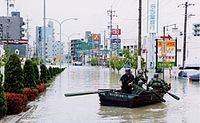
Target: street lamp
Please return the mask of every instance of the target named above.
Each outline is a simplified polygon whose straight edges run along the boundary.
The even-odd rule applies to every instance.
[[[60,47],[59,45],[60,49],[59,47],[60,51],[60,55],[59,53],[60,57],[59,59],[60,67],[61,69],[61,43],[62,29],[62,24],[67,21],[70,20],[78,20],[78,18],[70,18],[60,21],[59,21],[55,19],[49,18],[45,18],[51,20],[52,20],[58,23],[59,24],[59,28],[60,40]]]

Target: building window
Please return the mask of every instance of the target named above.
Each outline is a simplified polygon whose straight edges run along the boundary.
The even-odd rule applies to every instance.
[[[131,45],[131,49],[135,48],[133,47],[135,46]]]

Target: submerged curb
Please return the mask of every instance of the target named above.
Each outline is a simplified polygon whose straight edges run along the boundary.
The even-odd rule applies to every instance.
[[[34,106],[30,106],[32,107],[30,108],[25,112],[23,112],[17,115],[12,115],[4,117],[1,121],[0,119],[0,123],[17,123],[29,113],[38,107],[36,105],[32,105]]]

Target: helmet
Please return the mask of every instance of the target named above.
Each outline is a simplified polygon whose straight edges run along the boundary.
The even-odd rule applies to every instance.
[[[142,69],[140,69],[137,71],[139,75],[142,75],[143,73]]]
[[[125,67],[125,72],[128,73],[132,72],[131,71],[131,70],[128,66],[126,69]]]
[[[154,78],[158,78],[159,74],[158,76],[158,73],[154,73],[153,79]]]

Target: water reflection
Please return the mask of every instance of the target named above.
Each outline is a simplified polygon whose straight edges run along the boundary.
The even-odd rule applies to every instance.
[[[167,110],[167,106],[165,104],[159,103],[154,105],[141,107],[137,108],[129,109],[131,108],[123,108],[113,107],[101,106],[98,113],[104,120],[117,121],[128,123],[131,122],[149,122],[163,122],[165,117],[166,117]]]

